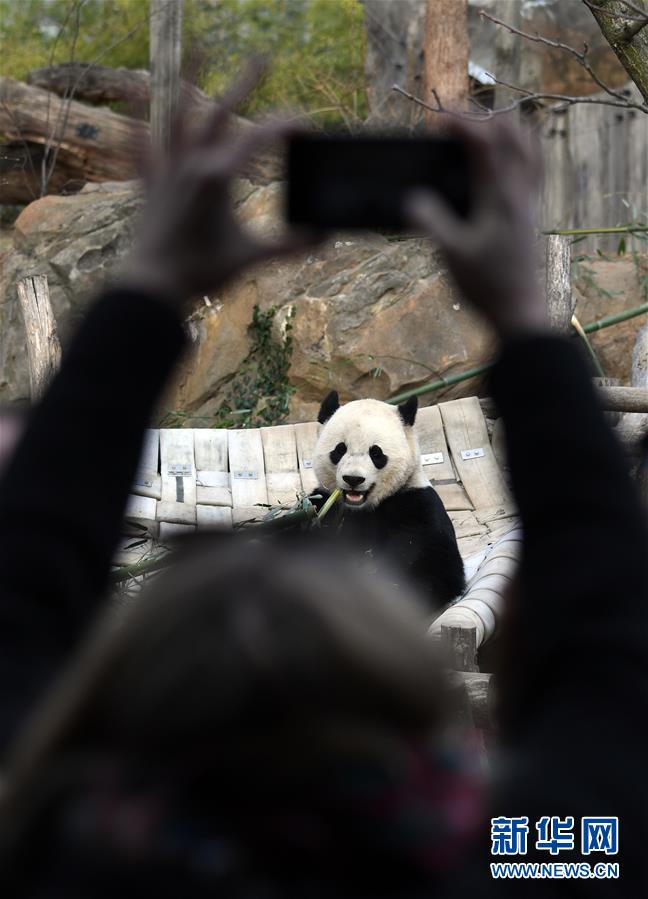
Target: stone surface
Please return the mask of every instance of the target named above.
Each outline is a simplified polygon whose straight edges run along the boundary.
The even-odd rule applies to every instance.
[[[644,255],[636,258],[625,256],[584,260],[576,267],[576,302],[575,313],[583,325],[636,307],[646,302],[647,294],[648,258]],[[631,385],[632,354],[639,330],[645,324],[646,316],[639,316],[589,335],[590,341],[608,377],[620,379],[621,384]]]
[[[289,379],[297,390],[291,401],[291,420],[313,419],[324,392],[336,387],[344,400],[365,396],[386,397],[436,378],[462,372],[490,359],[495,351],[491,335],[454,291],[435,254],[419,239],[391,239],[379,234],[339,235],[309,255],[292,261],[275,260],[249,272],[218,295],[198,300],[187,324],[194,349],[178,371],[160,405],[160,410],[183,410],[197,417],[187,424],[204,427],[222,402],[227,386],[251,351],[249,327],[255,303],[263,309],[276,306],[276,332],[280,336],[291,309],[294,345]],[[139,200],[135,184],[96,185],[73,197],[48,196],[28,206],[16,222],[12,247],[3,250],[0,286],[0,404],[27,397],[28,379],[22,322],[16,297],[15,280],[26,274],[46,274],[64,349],[89,300],[96,294],[109,271],[130,248]],[[583,323],[642,303],[639,282],[643,269],[629,257],[590,260],[581,264],[577,283],[578,313]],[[257,185],[241,180],[234,192],[240,215],[251,226],[270,235],[279,229],[280,184]],[[608,375],[629,384],[632,348],[642,317],[592,336]],[[423,402],[478,393],[482,384],[476,378],[423,398]]]
[[[24,329],[17,296],[16,281],[25,276],[40,274],[47,275],[51,300],[61,342],[65,348],[88,303],[98,290],[115,262],[127,252],[132,243],[134,217],[140,202],[132,182],[114,182],[99,190],[84,191],[74,196],[48,196],[36,201],[25,208],[15,223],[12,248],[4,244],[0,257],[0,402],[5,403],[27,398],[29,394],[29,381],[24,339]]]

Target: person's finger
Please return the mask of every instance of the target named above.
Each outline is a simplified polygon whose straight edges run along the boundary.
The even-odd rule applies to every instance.
[[[250,126],[239,138],[233,141],[221,159],[227,167],[234,171],[239,170],[248,160],[278,141],[282,141],[289,137],[303,133],[304,127],[296,118],[275,119],[264,124]]]
[[[421,229],[443,249],[451,250],[460,245],[464,234],[465,225],[452,210],[450,206],[437,195],[428,190],[416,190],[407,195],[404,201],[403,210],[406,217],[414,226]]]
[[[458,117],[453,117],[447,121],[446,133],[458,139],[464,146],[468,155],[470,164],[475,177],[476,186],[483,184],[488,185],[496,175],[498,164],[496,134],[496,129],[491,122],[477,122]]]
[[[223,133],[232,112],[240,106],[258,84],[268,68],[268,63],[265,57],[257,56],[250,61],[244,71],[232,84],[221,99],[216,101],[216,107],[208,116],[198,135],[198,142],[205,144],[212,144],[217,137]]]
[[[249,160],[277,141],[295,134],[303,133],[304,128],[295,119],[282,119],[272,121],[262,125],[249,124],[239,137],[222,145],[202,148],[200,152],[195,154],[192,163],[192,172],[206,178],[220,178],[238,173]]]

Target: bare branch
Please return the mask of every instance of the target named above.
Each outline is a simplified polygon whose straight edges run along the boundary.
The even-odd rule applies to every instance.
[[[392,89],[418,105],[431,112],[458,118],[463,118],[475,121],[484,121],[496,116],[509,113],[528,103],[549,100],[559,101],[552,109],[558,113],[569,106],[580,104],[600,105],[626,109],[635,109],[648,114],[648,105],[636,103],[626,99],[618,101],[604,97],[583,96],[574,96],[552,93],[532,92],[491,76],[496,84],[500,84],[523,95],[506,106],[496,109],[489,109],[470,97],[471,102],[481,110],[482,114],[470,112],[455,112],[444,107],[435,89],[432,93],[438,105],[434,106],[417,97],[398,85],[393,85]]]
[[[497,18],[482,10],[479,14],[482,18],[486,19],[503,28],[527,40],[545,45],[571,54],[587,72],[595,83],[604,91],[611,96],[625,102],[627,98],[620,92],[610,87],[600,78],[592,67],[588,58],[589,48],[588,43],[584,43],[582,52],[564,42],[551,39],[538,33],[532,34],[523,31]],[[643,24],[648,21],[647,16]]]

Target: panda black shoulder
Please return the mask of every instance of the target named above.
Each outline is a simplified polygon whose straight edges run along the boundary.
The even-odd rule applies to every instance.
[[[401,490],[384,500],[375,511],[386,524],[391,522],[391,527],[403,527],[408,525],[419,526],[426,526],[454,540],[454,528],[441,499],[432,486],[426,486]]]

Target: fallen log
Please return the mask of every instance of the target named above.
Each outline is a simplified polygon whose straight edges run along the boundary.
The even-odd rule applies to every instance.
[[[45,158],[46,172],[54,158],[56,178],[48,179],[41,166],[35,167],[38,196],[51,192],[62,183],[72,181],[82,185],[88,181],[131,180],[139,175],[138,164],[148,143],[148,124],[113,112],[107,109],[88,106],[72,99],[64,100],[51,93],[2,76],[0,80],[0,134],[11,142],[30,145],[39,145]],[[22,181],[28,202],[33,189],[28,174]],[[33,176],[32,166],[21,165],[18,169]],[[4,197],[0,183],[0,202],[12,202]],[[21,184],[14,168],[13,177]],[[16,187],[14,182],[12,197],[16,195]]]
[[[77,62],[43,67],[31,71],[27,77],[27,84],[50,91],[60,96],[69,96],[71,92],[75,99],[97,104],[106,104],[112,102],[123,102],[131,106],[134,115],[138,112],[147,118],[150,95],[150,73],[146,70],[132,70],[124,68],[113,68]],[[181,81],[181,104],[183,108],[193,107],[197,112],[209,110],[212,104],[212,99],[196,86],[186,81]]]
[[[50,67],[46,70],[38,70],[40,83],[46,83],[45,72],[51,72],[52,84],[60,94],[0,76],[0,135],[5,139],[4,148],[20,146],[24,157],[14,162],[15,152],[5,152],[0,179],[0,203],[26,203],[46,194],[78,190],[87,182],[131,180],[141,175],[141,164],[149,145],[150,130],[147,122],[116,113],[104,107],[91,107],[75,98],[83,94],[82,84],[90,85],[85,96],[100,96],[102,78],[108,84],[106,97],[123,100],[129,90],[148,104],[149,76],[148,72],[91,68],[70,86],[71,72],[56,74],[53,70],[70,67]],[[266,184],[283,176],[282,164],[276,150],[270,148],[248,164],[242,174],[257,183]],[[183,82],[182,107],[191,110],[191,119],[202,119],[214,103],[198,88]],[[44,176],[43,156],[51,163],[53,153],[56,158],[51,178]],[[234,117],[234,130],[255,127],[246,119]],[[41,148],[32,159],[30,150],[36,146]],[[74,99],[68,96],[74,88]]]
[[[42,175],[45,150],[43,145],[31,142],[14,141],[0,144],[0,203],[15,204],[26,204],[42,196]],[[58,161],[49,180],[48,192],[54,194],[77,193],[86,183],[85,179],[77,177],[76,173],[70,171]]]

